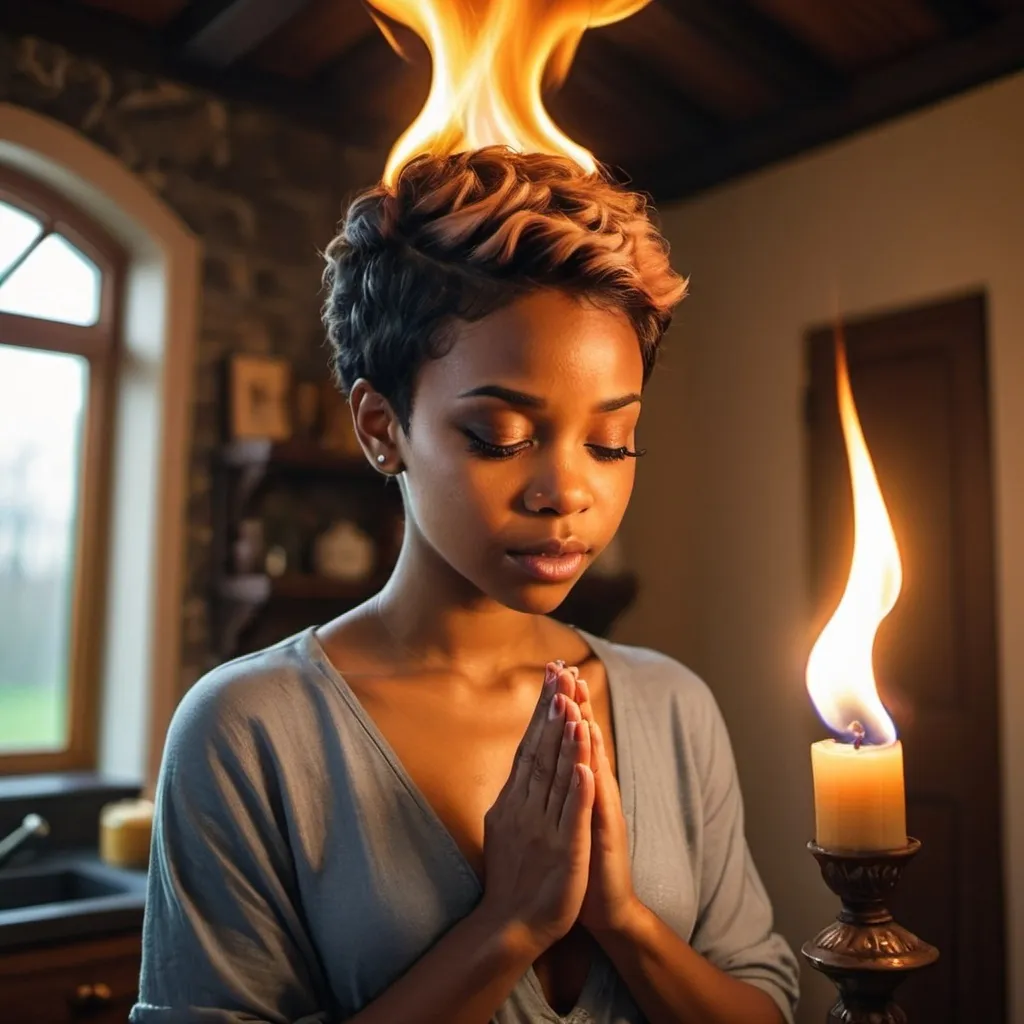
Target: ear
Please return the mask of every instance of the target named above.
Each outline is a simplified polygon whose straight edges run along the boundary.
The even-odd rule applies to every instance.
[[[361,377],[351,387],[349,397],[355,431],[363,451],[375,469],[388,475],[393,475],[401,471],[401,459],[397,441],[401,428],[398,418],[387,399],[377,391],[369,381]]]

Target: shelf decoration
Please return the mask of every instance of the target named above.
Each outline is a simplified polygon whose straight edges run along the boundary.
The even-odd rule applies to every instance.
[[[334,523],[314,540],[313,562],[316,572],[323,577],[351,582],[358,582],[369,577],[374,567],[375,553],[373,540],[355,524],[345,519]]]
[[[291,436],[291,367],[286,361],[272,357],[236,354],[229,359],[227,368],[228,388],[229,432],[233,438],[263,438],[273,440],[285,440]]]

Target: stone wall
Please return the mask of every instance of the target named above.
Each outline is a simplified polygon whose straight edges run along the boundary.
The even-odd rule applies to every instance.
[[[325,373],[326,355],[319,317],[321,260],[318,254],[332,236],[347,194],[378,177],[383,156],[347,147],[338,140],[294,124],[279,115],[148,74],[112,67],[35,38],[0,35],[0,100],[35,110],[73,127],[124,162],[167,202],[200,238],[204,247],[203,289],[194,383],[193,435],[187,515],[187,566],[183,612],[182,691],[215,662],[207,597],[211,578],[210,457],[222,438],[218,368],[225,354],[234,351],[271,354],[290,358],[299,374]]]

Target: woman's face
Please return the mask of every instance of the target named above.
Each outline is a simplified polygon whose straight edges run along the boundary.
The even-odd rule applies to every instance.
[[[480,592],[517,610],[544,614],[558,606],[576,581],[615,534],[627,506],[635,476],[635,431],[640,410],[643,367],[637,335],[624,314],[597,309],[554,290],[531,295],[477,322],[457,326],[455,343],[444,357],[424,363],[416,385],[409,434],[398,433],[399,450],[404,463],[407,528]]]

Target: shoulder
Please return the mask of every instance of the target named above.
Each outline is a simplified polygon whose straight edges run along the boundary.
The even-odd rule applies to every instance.
[[[674,748],[684,743],[702,769],[707,770],[724,755],[731,756],[728,734],[720,709],[711,689],[699,675],[676,659],[653,649],[604,641],[600,644],[608,672],[613,673],[631,717],[647,737],[662,735]]]
[[[637,710],[646,709],[659,713],[671,707],[691,715],[705,716],[717,712],[717,704],[711,690],[702,678],[689,668],[670,656],[653,649],[604,641],[603,646],[611,662],[610,671],[617,671],[629,693],[630,702]]]
[[[295,731],[296,722],[316,707],[311,692],[316,683],[304,650],[305,633],[300,633],[268,648],[227,662],[208,672],[186,691],[174,712],[167,735],[165,757],[172,761],[179,753],[194,757],[197,746],[212,746],[241,753],[259,743],[263,745],[286,741]]]

